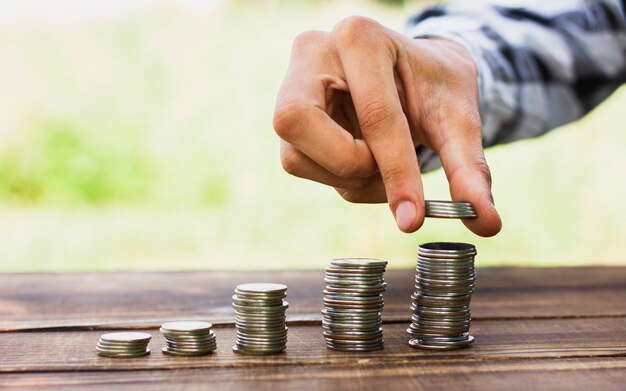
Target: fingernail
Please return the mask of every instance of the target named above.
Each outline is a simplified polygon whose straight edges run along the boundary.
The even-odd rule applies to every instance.
[[[412,226],[416,218],[417,212],[415,205],[409,201],[402,201],[396,209],[395,214],[397,224],[400,229],[405,232],[409,230]]]

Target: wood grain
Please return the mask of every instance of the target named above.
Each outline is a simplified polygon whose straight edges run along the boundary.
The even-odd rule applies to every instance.
[[[166,320],[189,319],[209,319],[216,324],[228,324],[234,321],[230,304],[233,289],[238,283],[256,281],[282,282],[289,286],[288,299],[291,305],[288,314],[291,321],[319,321],[323,284],[323,271],[266,272],[99,273],[57,274],[0,274],[0,331],[61,327],[76,328],[154,328]],[[626,268],[587,267],[583,268],[483,268],[478,271],[477,290],[473,297],[472,308],[474,319],[519,319],[597,317],[626,317]],[[384,274],[389,286],[385,296],[385,322],[407,321],[410,316],[409,305],[414,276],[413,270],[391,270]]]
[[[392,324],[384,326],[385,349],[381,351],[355,354],[331,351],[325,348],[320,326],[290,326],[288,348],[284,354],[262,357],[237,355],[231,351],[236,336],[233,328],[216,329],[219,350],[214,354],[202,357],[169,357],[159,351],[164,344],[162,336],[156,330],[152,330],[151,355],[133,359],[114,359],[97,356],[94,349],[101,333],[96,331],[16,332],[0,334],[0,348],[4,353],[0,357],[0,373],[21,372],[117,370],[208,368],[241,368],[266,366],[370,365],[402,365],[432,362],[502,360],[536,358],[626,357],[626,323],[624,319],[610,318],[595,318],[591,319],[553,319],[498,321],[477,321],[472,323],[472,333],[477,340],[471,348],[446,352],[436,352],[414,349],[407,344],[406,324]]]
[[[208,389],[268,391],[285,390],[458,390],[523,390],[593,390],[614,391],[623,390],[626,382],[626,359],[602,358],[589,359],[519,360],[489,361],[436,361],[409,363],[400,365],[376,364],[297,366],[275,366],[253,367],[242,370],[238,368],[229,368],[161,370],[62,372],[8,374],[0,377],[0,386],[16,389],[69,390],[204,390]]]

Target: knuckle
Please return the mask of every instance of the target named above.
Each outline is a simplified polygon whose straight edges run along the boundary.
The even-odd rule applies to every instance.
[[[344,19],[335,26],[332,32],[333,37],[340,42],[349,44],[357,40],[360,40],[373,34],[371,33],[379,30],[381,26],[378,22],[373,19],[361,16],[351,16]]]
[[[284,170],[288,173],[295,176],[299,176],[301,169],[302,163],[298,153],[293,146],[286,146],[281,149],[281,164]]]
[[[425,128],[430,129],[442,129],[444,121],[445,116],[443,114],[441,107],[428,107],[420,114],[422,123],[423,123]]]
[[[292,140],[298,137],[298,134],[302,123],[309,109],[307,105],[299,99],[295,98],[291,98],[279,103],[275,110],[273,118],[273,126],[277,134],[284,140]]]
[[[368,130],[377,129],[391,120],[391,112],[381,97],[377,97],[363,99],[365,103],[359,113],[358,117],[362,128]]]
[[[381,171],[381,175],[385,183],[399,183],[405,179],[405,170],[401,166],[396,164],[397,165],[392,165],[388,167],[383,171]]]
[[[335,173],[339,178],[343,179],[347,179],[351,178],[355,176],[356,168],[356,164],[354,160],[352,159],[348,159],[342,163],[338,168]]]
[[[293,42],[292,47],[292,51],[297,51],[301,49],[306,49],[312,46],[316,46],[320,44],[324,37],[325,33],[318,31],[307,31],[297,35]]]

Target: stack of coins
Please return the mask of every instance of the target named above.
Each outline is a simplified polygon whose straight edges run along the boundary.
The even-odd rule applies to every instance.
[[[326,340],[326,344],[329,349],[344,351],[371,351],[383,348],[383,335],[381,313],[384,304],[382,295],[386,288],[383,276],[387,262],[383,260],[375,259],[345,258],[332,260],[330,267],[326,269],[324,297],[323,322],[323,334]]]
[[[211,329],[213,324],[197,321],[179,321],[166,323],[161,326],[160,330],[165,338],[166,346],[162,348],[162,352],[169,355],[182,356],[196,356],[208,354],[212,352],[217,348],[215,335]]]
[[[236,314],[236,324],[237,336],[235,345],[232,350],[238,353],[256,355],[262,355],[280,353],[286,348],[287,338],[286,316],[285,314],[289,304],[283,300],[286,296],[287,286],[281,284],[267,283],[251,283],[237,286],[232,304]]]
[[[96,348],[99,355],[108,357],[119,358],[127,358],[138,357],[147,355],[151,352],[147,347],[151,339],[151,334],[140,332],[116,332],[114,333],[108,333],[101,336]]]
[[[411,346],[420,348],[446,350],[462,348],[472,343],[474,338],[469,334],[471,318],[470,313],[470,305],[471,295],[474,291],[475,272],[474,267],[475,247],[471,244],[447,242],[438,242],[419,245],[415,291],[411,297],[413,301],[411,308],[413,312],[411,324],[407,331],[413,337],[409,342]]]
[[[467,202],[437,201],[427,200],[425,202],[425,216],[433,218],[476,218],[477,215],[471,203]]]

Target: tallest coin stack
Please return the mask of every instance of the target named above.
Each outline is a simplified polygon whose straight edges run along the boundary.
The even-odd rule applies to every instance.
[[[461,243],[439,242],[419,245],[415,291],[412,297],[413,302],[411,306],[413,313],[411,325],[407,331],[413,338],[409,342],[412,346],[427,349],[454,349],[466,347],[473,341],[473,337],[469,334],[470,324],[470,302],[474,287],[475,276],[474,267],[474,258],[476,251],[473,245]]]
[[[467,347],[474,339],[470,334],[470,302],[475,282],[474,259],[477,250],[471,244],[447,242],[421,244],[418,250],[415,285],[415,291],[412,297],[412,322],[407,331],[413,337],[409,342],[411,346],[424,349],[446,350]],[[467,219],[476,218],[477,214],[471,203],[446,201],[425,201],[425,217],[452,219]]]

